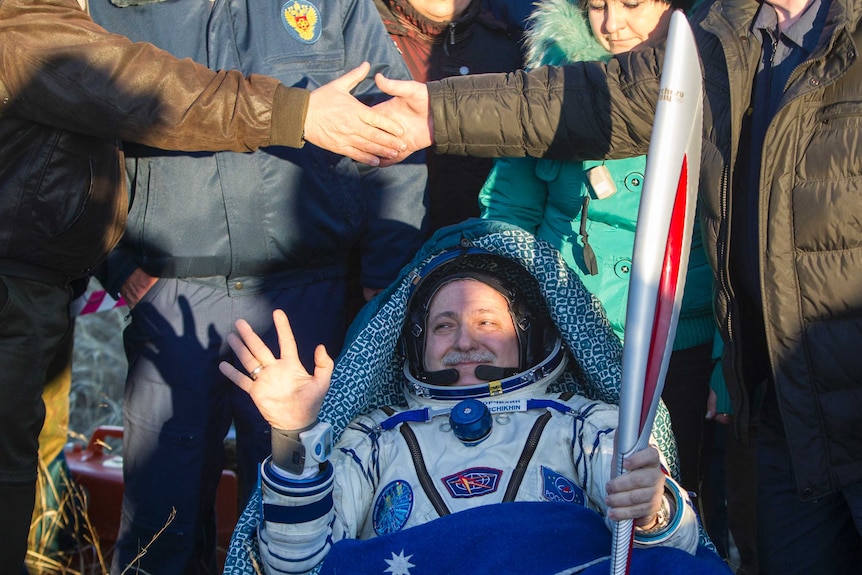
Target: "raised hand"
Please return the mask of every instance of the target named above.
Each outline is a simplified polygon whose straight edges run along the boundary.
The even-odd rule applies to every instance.
[[[220,372],[249,394],[265,419],[275,428],[289,430],[303,429],[316,421],[324,398],[329,388],[334,363],[322,344],[316,347],[314,356],[315,366],[313,374],[309,374],[300,361],[294,336],[286,314],[281,310],[274,310],[273,318],[278,336],[281,358],[277,358],[245,320],[238,320],[235,325],[238,334],[228,334],[227,340],[248,376],[226,361],[219,364]]]
[[[386,158],[381,158],[381,166],[391,165],[401,161],[415,151],[429,147],[433,144],[434,124],[429,108],[429,96],[427,86],[421,82],[392,80],[387,78],[381,74],[377,74],[374,80],[381,91],[394,97],[374,106],[373,110],[386,116],[400,125],[404,131],[402,139],[407,145],[406,149],[394,159]]]
[[[371,66],[366,62],[337,79],[311,92],[304,130],[305,139],[315,145],[369,165],[377,166],[382,158],[394,160],[404,153],[407,144],[399,137],[405,132],[397,122],[363,104],[350,93],[367,76]]]
[[[607,495],[605,501],[608,507],[608,518],[615,520],[633,519],[636,526],[647,527],[652,525],[660,508],[664,491],[665,477],[661,469],[658,450],[650,446],[627,457],[624,462],[626,472],[609,481],[606,487]]]

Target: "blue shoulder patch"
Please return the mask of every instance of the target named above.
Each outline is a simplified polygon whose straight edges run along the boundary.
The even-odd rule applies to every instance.
[[[544,499],[554,502],[560,502],[573,503],[584,506],[585,502],[585,495],[583,490],[572,480],[560,474],[549,468],[542,466],[541,469],[543,484],[543,495]]]
[[[372,516],[374,532],[378,535],[384,535],[396,532],[403,528],[411,514],[414,500],[414,494],[411,485],[403,480],[396,480],[391,482],[382,489],[377,497],[373,509]]]

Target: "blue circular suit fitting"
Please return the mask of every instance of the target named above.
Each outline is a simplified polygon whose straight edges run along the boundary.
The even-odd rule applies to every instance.
[[[465,445],[472,446],[482,442],[490,433],[492,425],[491,413],[485,404],[475,399],[466,399],[457,403],[451,411],[449,417],[452,430],[456,437]]]

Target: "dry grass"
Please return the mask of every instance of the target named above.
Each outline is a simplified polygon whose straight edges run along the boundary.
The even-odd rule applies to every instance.
[[[123,391],[127,364],[122,342],[122,334],[128,309],[122,307],[113,310],[82,316],[76,319],[76,326],[70,400],[70,417],[69,430],[72,438],[88,438],[99,425],[122,425],[122,409]]]
[[[101,548],[98,534],[89,517],[87,506],[88,496],[82,487],[72,480],[61,470],[56,481],[43,463],[40,470],[39,481],[40,505],[44,511],[36,517],[31,525],[31,539],[26,560],[30,575],[107,575],[110,567],[106,560],[107,552]],[[149,547],[174,520],[176,511],[173,509],[164,526],[138,554],[130,564],[123,570],[122,575],[129,573],[149,575],[136,567],[137,561],[146,554]]]
[[[40,462],[38,485],[39,500],[37,505],[41,511],[31,525],[31,537],[26,560],[30,573],[36,575],[62,574],[67,575],[93,575],[107,572],[98,538],[86,512],[87,500],[82,488],[70,479],[63,469],[54,479],[44,462]]]
[[[88,496],[84,489],[74,481],[61,468],[56,480],[45,464],[41,464],[39,479],[40,506],[43,511],[36,517],[31,525],[31,541],[27,554],[26,562],[31,575],[105,575],[110,571],[106,559],[108,550],[102,550],[96,529],[90,520],[88,512]],[[121,574],[136,573],[148,575],[143,571],[136,568],[137,561],[146,554],[149,547],[174,520],[176,511],[173,509],[164,526],[138,554]]]

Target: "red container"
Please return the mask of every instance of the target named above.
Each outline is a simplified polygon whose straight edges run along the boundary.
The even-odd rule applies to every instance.
[[[104,449],[106,437],[123,438],[123,428],[119,426],[100,426],[94,432],[86,448],[78,444],[65,448],[65,457],[73,478],[87,493],[89,519],[100,540],[100,548],[107,562],[116,540],[120,522],[122,500],[124,489],[122,466],[122,456],[112,454]],[[223,568],[224,557],[234,528],[239,515],[237,501],[238,491],[236,474],[230,470],[224,470],[217,490],[216,513],[219,569]]]

